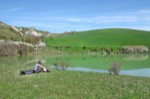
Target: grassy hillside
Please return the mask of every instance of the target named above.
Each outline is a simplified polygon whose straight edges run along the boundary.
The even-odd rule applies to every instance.
[[[5,24],[5,23],[0,21],[0,39],[6,40],[17,41],[21,41],[31,43],[35,43],[39,39],[43,40],[42,37],[44,37],[48,35],[49,33],[50,32],[34,29],[36,28],[30,27],[32,28],[20,27],[16,27],[9,25]],[[36,36],[39,35],[41,36]]]
[[[17,41],[21,41],[23,38],[20,34],[20,33],[16,31],[10,26],[0,21],[0,39],[9,40]]]
[[[32,27],[33,28],[17,27],[13,26],[5,24],[5,23],[0,21],[0,57],[14,56],[21,55],[21,56],[23,55],[27,55],[27,53],[32,51],[34,46],[32,45],[34,44],[38,44],[40,40],[41,41],[44,41],[45,36],[47,36],[49,32],[38,30]],[[18,43],[18,41],[20,42],[21,40],[21,43]],[[42,44],[44,45],[45,44],[41,43]]]
[[[47,45],[50,46],[65,46],[82,47],[84,46],[89,47],[118,47],[126,45],[145,45],[149,47],[150,47],[150,32],[148,31],[137,30],[127,29],[101,29],[97,30],[93,30],[77,32],[73,34],[69,35],[59,36],[51,38],[47,38],[46,41]]]

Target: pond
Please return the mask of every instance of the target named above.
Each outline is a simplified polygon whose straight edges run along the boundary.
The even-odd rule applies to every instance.
[[[150,68],[144,68],[146,69],[142,69],[128,70],[121,70],[119,74],[124,75],[138,76],[141,76],[150,77]],[[70,70],[79,71],[92,72],[96,72],[105,73],[109,73],[108,70],[103,70],[91,69],[87,68],[77,67],[71,68],[73,67],[70,67],[66,68],[66,70]]]
[[[0,58],[1,66],[1,70],[3,71],[8,70],[14,68],[18,69],[18,71],[20,70],[31,69],[33,68],[35,64],[38,60],[42,60],[44,66],[48,67],[52,67],[56,65],[56,64],[59,66],[63,65],[67,67],[67,70],[72,70],[90,72],[96,72],[109,73],[108,70],[111,66],[112,63],[118,61],[120,62],[120,72],[119,74],[127,75],[140,76],[145,76],[150,77],[150,59],[149,55],[108,55],[110,56],[104,55],[106,56],[100,55],[94,55],[78,54],[70,55],[67,54],[63,55],[48,55],[32,57],[13,58]],[[16,67],[11,67],[11,66],[15,66]]]
[[[113,55],[109,56],[93,55],[64,55],[62,56],[57,56],[49,57],[46,62],[47,64],[51,64],[51,66],[54,66],[54,64],[58,63],[58,64],[62,62],[65,64],[67,64],[67,70],[83,71],[90,72],[97,72],[108,73],[108,68],[110,68],[111,64],[116,61],[119,61],[120,63],[120,67],[121,69],[119,74],[127,75],[138,76],[145,76],[150,77],[150,59],[149,55]]]

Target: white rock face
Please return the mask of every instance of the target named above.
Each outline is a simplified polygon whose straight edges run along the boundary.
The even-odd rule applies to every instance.
[[[14,30],[18,32],[22,35],[24,34],[20,32],[16,27],[12,26],[11,26]]]
[[[30,28],[24,32],[26,33],[24,34],[28,35],[39,36],[37,37],[42,36],[42,33],[38,32],[33,28]],[[14,30],[18,32],[22,35],[25,33],[22,33],[22,29],[20,27],[19,29],[13,26],[11,26]]]
[[[36,46],[41,47],[45,47],[47,45],[45,43],[40,41]]]
[[[31,34],[35,36],[41,36],[43,34],[39,33],[35,32],[37,31],[33,31],[29,34]]]
[[[26,31],[25,34],[28,34],[36,36],[42,36],[42,33],[39,33],[34,30],[34,28],[30,28],[29,31]]]
[[[33,44],[20,41],[10,41],[0,40],[0,44],[3,43],[8,42],[6,43],[18,45],[22,44],[28,46],[33,47],[37,46],[35,47],[45,47],[47,45],[43,42],[41,41],[40,40],[38,44],[33,45]]]
[[[19,30],[13,26],[11,26],[15,31],[19,32]]]
[[[19,41],[10,41],[0,40],[0,43],[5,43],[6,42],[10,44],[13,44],[18,45],[23,44],[27,46],[34,47],[34,45],[30,43],[23,42]]]

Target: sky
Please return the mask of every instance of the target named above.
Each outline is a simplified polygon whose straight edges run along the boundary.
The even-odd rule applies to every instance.
[[[79,31],[95,29],[112,28],[128,28],[146,30],[150,31],[150,0],[0,0],[0,21],[2,21],[7,24],[20,27],[34,27],[38,29],[48,31],[54,33],[62,33],[66,31]]]

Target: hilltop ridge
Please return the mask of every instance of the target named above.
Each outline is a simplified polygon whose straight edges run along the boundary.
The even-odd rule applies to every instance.
[[[50,36],[50,32],[46,31],[38,30],[36,28],[32,27],[29,28],[25,27],[19,27],[8,25],[5,23],[1,21],[0,22],[0,39],[3,40],[19,41],[21,41],[31,43],[38,43],[33,41],[32,40],[34,39],[48,36],[49,34]],[[40,40],[42,40],[41,38]]]
[[[138,30],[133,29],[117,28],[111,28],[109,29],[98,29],[94,30],[82,31],[76,32],[70,35],[57,36],[52,39],[53,38],[47,38],[46,41],[47,45],[50,46],[62,46],[79,47],[119,47],[129,45],[144,45],[150,47],[150,31]]]

